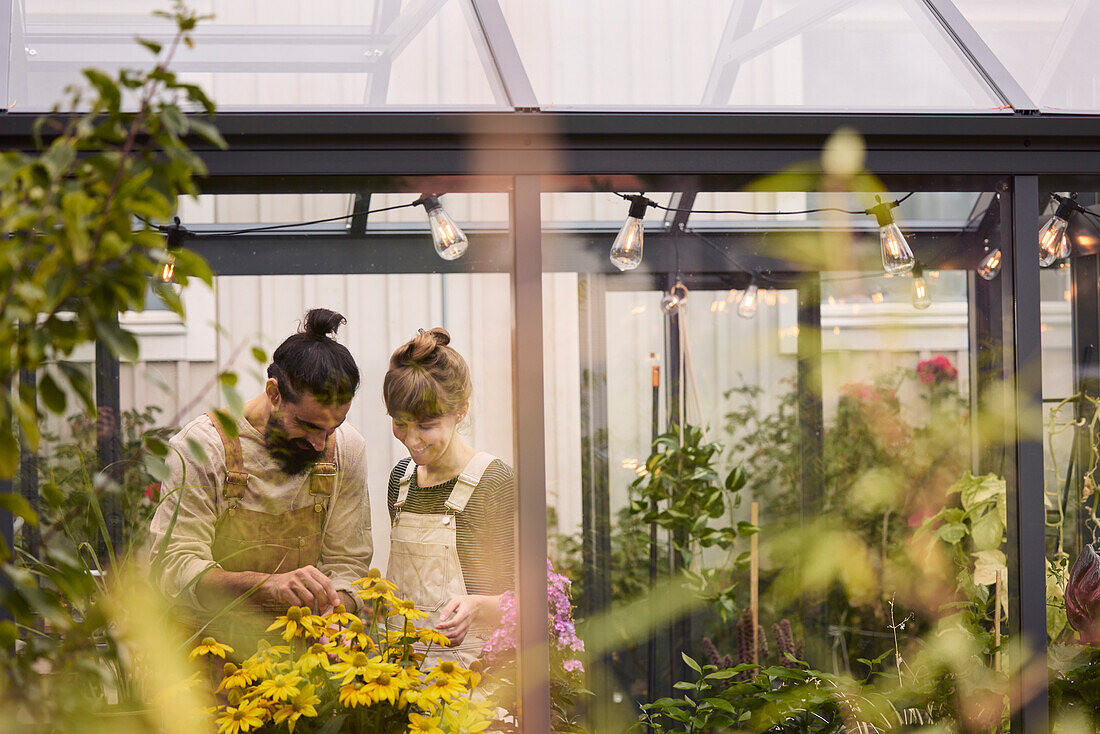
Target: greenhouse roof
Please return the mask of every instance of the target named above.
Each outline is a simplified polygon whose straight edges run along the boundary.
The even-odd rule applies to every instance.
[[[697,0],[397,0],[244,3],[202,0],[190,4],[215,16],[199,25],[193,49],[177,48],[171,66],[183,76],[202,85],[225,111],[593,111],[1088,114],[1100,112],[1100,69],[1092,40],[1100,29],[1100,3],[1084,0]],[[0,75],[0,108],[12,113],[49,111],[85,66],[113,69],[148,65],[151,56],[133,39],[169,40],[171,24],[150,14],[156,5],[142,0],[89,4],[81,0],[0,0],[0,54],[8,59],[6,74]]]

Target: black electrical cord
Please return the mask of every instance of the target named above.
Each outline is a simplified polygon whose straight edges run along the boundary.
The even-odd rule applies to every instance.
[[[827,212],[835,212],[853,215],[869,215],[873,213],[871,209],[861,210],[850,210],[833,207],[828,207],[791,211],[760,211],[738,210],[703,210],[691,208],[670,207],[659,204],[651,200],[647,200],[648,205],[664,211],[675,212],[683,212],[699,214],[732,214],[770,216],[777,216],[794,215]],[[904,196],[890,203],[891,208],[897,207],[916,192],[910,192]],[[625,200],[634,200],[632,196],[616,192],[612,192]]]
[[[298,228],[318,224],[352,219],[357,216],[365,216],[420,205],[420,200],[408,203],[363,211],[355,211],[346,215],[309,221],[264,226],[224,232],[209,232],[203,233],[186,230],[187,237],[197,239],[209,237],[221,237],[232,236],[284,229]],[[167,232],[173,225],[157,225],[142,217],[136,217],[149,226],[162,232]]]

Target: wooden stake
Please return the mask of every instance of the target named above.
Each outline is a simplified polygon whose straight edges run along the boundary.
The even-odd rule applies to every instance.
[[[758,533],[754,533],[750,538],[750,604],[752,624],[752,660],[754,664],[759,664],[758,654],[759,642],[757,638],[757,632],[759,624],[759,564]],[[760,503],[753,501],[750,506],[750,521],[752,525],[757,526],[759,521],[758,512]]]
[[[997,570],[995,580],[995,603],[994,626],[994,643],[997,648],[1001,643],[1001,610],[1003,590],[1002,578],[1001,571]],[[999,649],[994,653],[993,667],[995,671],[1000,672],[1001,668],[1001,653]]]

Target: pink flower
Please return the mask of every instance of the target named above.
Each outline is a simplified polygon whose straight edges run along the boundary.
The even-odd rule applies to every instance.
[[[159,483],[149,483],[144,490],[144,496],[150,501],[154,503],[159,502],[159,497],[161,486]]]
[[[569,672],[585,672],[583,665],[580,660],[566,660],[563,665],[564,669]]]
[[[920,361],[917,366],[916,372],[922,384],[936,384],[957,380],[958,371],[949,359],[942,354],[935,357]]]

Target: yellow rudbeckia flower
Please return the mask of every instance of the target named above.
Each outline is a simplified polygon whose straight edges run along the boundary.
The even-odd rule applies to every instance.
[[[387,700],[393,705],[396,705],[396,700],[400,690],[404,686],[400,676],[384,673],[371,680],[366,682],[363,687],[363,690],[368,692],[376,703]]]
[[[264,723],[263,718],[265,711],[256,701],[242,701],[239,707],[227,707],[223,716],[217,720],[219,734],[237,734],[261,727]]]
[[[284,640],[289,641],[295,637],[310,636],[320,636],[324,631],[326,624],[323,617],[313,614],[308,607],[293,606],[288,609],[286,614],[278,617],[266,630],[271,631],[283,629],[281,635]]]
[[[389,616],[393,616],[399,614],[410,622],[414,622],[419,619],[426,619],[432,615],[420,609],[417,609],[412,599],[398,599],[396,604],[393,605],[393,610]]]
[[[233,662],[226,662],[224,666],[224,676],[217,689],[218,691],[244,687],[252,683],[256,678],[247,671],[237,667]]]
[[[373,698],[368,691],[365,691],[361,683],[356,683],[344,685],[340,688],[339,696],[339,700],[341,704],[347,707],[352,708],[359,706],[370,706],[373,702]]]
[[[356,677],[367,679],[373,678],[385,671],[384,664],[379,656],[372,657],[363,652],[356,652],[349,654],[341,654],[342,661],[330,665],[329,670],[334,674],[333,679],[343,676],[342,684],[347,685]]]
[[[410,734],[444,734],[443,730],[439,728],[440,720],[440,716],[428,716],[415,713],[409,713],[409,730]]]
[[[293,697],[285,704],[275,711],[273,719],[276,724],[287,722],[288,728],[292,734],[298,719],[302,717],[313,718],[317,717],[317,711],[315,706],[322,701],[315,693],[315,687],[311,684],[307,683],[298,694]]]
[[[267,680],[262,681],[255,689],[256,694],[272,701],[284,701],[299,693],[298,685],[303,679],[297,672],[280,673]]]
[[[222,643],[218,643],[213,637],[204,637],[200,643],[190,653],[190,659],[193,660],[197,657],[201,656],[210,655],[225,658],[226,653],[230,653],[234,651],[232,647]]]
[[[347,611],[345,605],[339,604],[334,608],[332,612],[324,616],[326,626],[334,624],[343,626],[347,626],[358,620],[359,622],[359,617],[355,614]]]
[[[417,628],[417,634],[421,642],[430,645],[437,645],[443,647],[450,646],[450,640],[443,634],[434,629],[426,628]]]
[[[461,695],[466,692],[466,687],[463,681],[449,677],[438,677],[422,688],[420,692],[420,698],[435,702],[440,701],[449,701],[455,697]]]

